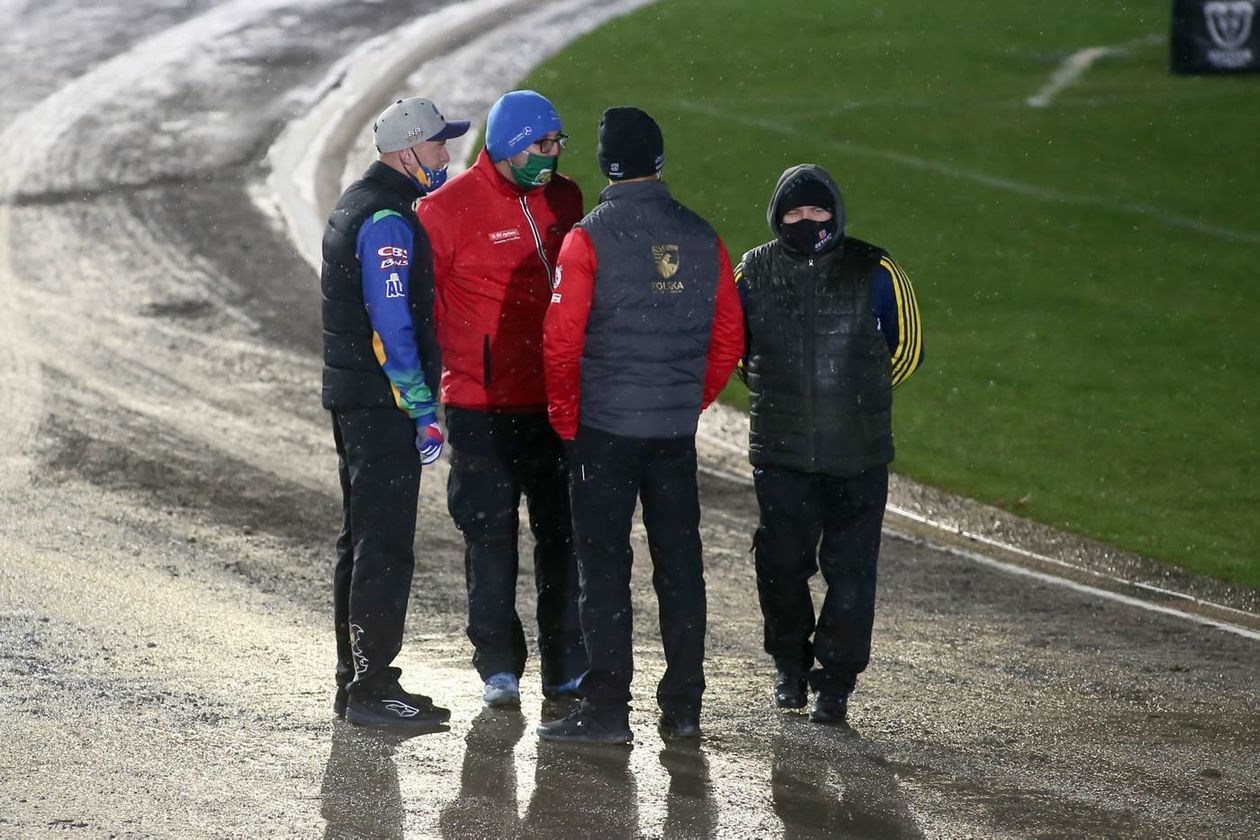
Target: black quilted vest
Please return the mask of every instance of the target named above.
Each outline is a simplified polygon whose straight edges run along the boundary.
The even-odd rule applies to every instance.
[[[356,254],[358,233],[362,225],[378,211],[394,210],[413,228],[413,246],[410,254],[409,301],[426,380],[436,394],[441,374],[440,353],[434,331],[434,298],[431,251],[427,237],[416,218],[414,206],[423,193],[411,179],[378,161],[373,163],[362,178],[346,189],[330,216],[322,241],[323,262],[321,271],[323,338],[322,404],[331,410],[397,406],[391,386],[373,351],[373,332],[363,297],[361,266]]]
[[[581,366],[580,423],[613,434],[638,438],[677,438],[696,434],[719,276],[718,239],[710,224],[674,199],[661,181],[612,184],[601,193],[601,203],[579,224],[588,234],[596,252],[597,268]]]
[[[746,365],[750,395],[750,460],[756,466],[781,466],[812,473],[851,476],[893,461],[891,357],[872,310],[872,275],[885,251],[855,238],[846,238],[836,250],[812,260],[789,257],[776,239],[745,254],[742,273],[747,285],[748,356]]]

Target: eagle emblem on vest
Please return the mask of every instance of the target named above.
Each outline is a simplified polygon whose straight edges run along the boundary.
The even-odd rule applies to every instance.
[[[679,246],[674,244],[660,244],[650,246],[656,269],[663,279],[668,279],[674,276],[679,267]]]

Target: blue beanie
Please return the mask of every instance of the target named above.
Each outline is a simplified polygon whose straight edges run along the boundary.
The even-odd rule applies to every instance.
[[[561,130],[562,126],[560,118],[553,105],[543,96],[532,90],[510,91],[498,99],[489,111],[486,126],[486,148],[492,161],[500,161],[518,154],[547,133]]]

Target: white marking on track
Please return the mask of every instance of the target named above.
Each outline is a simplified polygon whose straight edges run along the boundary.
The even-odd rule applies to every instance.
[[[983,565],[1008,573],[1028,577],[1049,584],[1146,610],[1208,626],[1255,641],[1260,641],[1260,633],[1234,624],[1209,618],[1096,587],[1066,579],[1050,574],[1029,569],[964,549],[929,544],[932,548],[966,558]],[[889,532],[915,542],[914,537],[907,537],[894,531]],[[1178,593],[1170,593],[1186,598],[1191,597]],[[1229,609],[1212,604],[1219,609]]]
[[[1260,641],[1260,633],[1235,624],[1214,619],[1081,583],[1054,575],[1029,569],[968,550],[926,541],[885,526],[885,532],[904,539],[925,544],[933,549],[963,557],[993,568],[1154,612],[1187,620],[1235,634],[1251,640]],[[1248,612],[1194,597],[1180,592],[1094,571],[1085,567],[1043,555],[994,539],[960,530],[948,524],[889,503],[888,511],[945,533],[963,537],[1035,560],[1163,596],[1183,600],[1205,607],[1242,616],[1252,616]],[[700,473],[746,486],[753,486],[752,477],[727,469],[700,464],[697,469]],[[728,449],[729,443],[699,432],[696,437]]]
[[[474,121],[474,129],[449,144],[452,176],[461,170],[479,135],[476,128],[495,99],[543,60],[582,34],[656,0],[568,0],[540,3],[535,0],[471,0],[438,9],[389,34],[361,46],[336,64],[305,98],[306,114],[290,122],[266,154],[272,170],[267,180],[275,202],[255,196],[256,202],[270,204],[266,212],[279,211],[299,252],[318,270],[320,263],[320,244],[325,218],[336,195],[376,157],[369,133],[380,99],[399,90],[439,91],[444,113]],[[336,184],[320,174],[328,163],[344,163]],[[520,32],[533,33],[522,41]]]

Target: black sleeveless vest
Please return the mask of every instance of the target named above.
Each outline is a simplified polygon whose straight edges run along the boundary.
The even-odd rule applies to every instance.
[[[742,273],[747,286],[748,355],[746,365],[750,397],[750,461],[757,466],[782,466],[806,472],[850,476],[893,461],[891,357],[872,310],[872,275],[886,251],[860,240],[846,237],[835,251],[811,260],[789,257],[776,239],[745,254]]]
[[[426,380],[436,393],[441,374],[441,360],[434,330],[434,297],[431,250],[427,236],[417,220],[414,208],[423,193],[411,179],[377,160],[368,169],[363,177],[346,189],[331,214],[322,241],[323,262],[321,271],[323,339],[322,405],[330,410],[397,406],[391,386],[374,353],[371,325],[363,297],[361,266],[356,254],[359,229],[375,213],[384,210],[397,211],[413,230],[409,280],[409,302]]]
[[[597,269],[581,365],[580,417],[582,424],[613,434],[638,438],[671,438],[693,436],[696,432],[716,300],[719,266],[717,234],[705,220],[673,199],[663,182],[612,184],[600,194],[601,203],[578,225],[588,233],[596,253]]]

